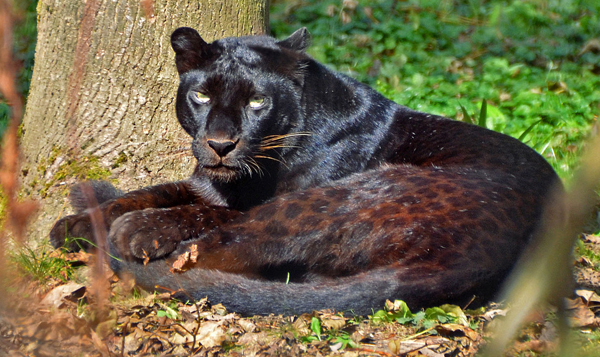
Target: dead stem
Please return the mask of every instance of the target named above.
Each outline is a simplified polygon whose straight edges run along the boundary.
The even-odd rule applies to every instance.
[[[99,209],[97,200],[91,185],[86,184],[82,184],[81,189],[86,199],[91,222],[92,228],[97,246],[95,257],[92,269],[93,272],[92,285],[90,290],[95,297],[96,307],[99,312],[103,312],[109,301],[110,293],[110,285],[105,273],[107,269],[107,232],[101,210]]]
[[[37,207],[37,203],[30,201],[17,202],[19,157],[18,140],[18,130],[23,114],[23,102],[19,94],[15,83],[18,66],[13,57],[13,47],[12,30],[14,17],[12,13],[10,3],[6,0],[0,0],[0,93],[7,101],[11,108],[11,120],[3,139],[0,172],[0,184],[6,201],[7,223],[18,243],[22,243],[25,237],[26,223]],[[5,254],[8,236],[5,229],[0,235],[0,271],[6,272],[6,259]]]
[[[556,189],[545,210],[543,219],[544,225],[541,229],[535,242],[535,249],[520,261],[507,283],[503,294],[511,308],[507,318],[497,325],[493,333],[494,338],[486,347],[484,356],[500,356],[519,329],[532,309],[546,302],[561,302],[572,291],[571,280],[572,248],[596,202],[594,190],[598,185],[600,174],[600,138],[596,137],[590,144],[581,162],[580,169],[576,172],[569,190],[565,193],[561,189]],[[564,320],[564,316],[559,316],[559,331],[561,343],[559,356],[573,356],[572,345],[569,341],[569,329]],[[559,309],[559,315],[564,314],[564,309]]]

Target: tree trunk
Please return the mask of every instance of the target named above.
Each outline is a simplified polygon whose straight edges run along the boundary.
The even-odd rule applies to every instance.
[[[41,213],[29,233],[34,240],[46,237],[51,226],[66,206],[67,187],[76,181],[88,178],[115,179],[116,185],[125,190],[188,177],[195,163],[189,149],[191,140],[180,127],[175,116],[174,106],[178,80],[169,36],[174,29],[183,26],[195,27],[207,41],[223,37],[267,33],[268,23],[268,0],[187,0],[179,1],[157,0],[65,0],[40,0],[38,7],[38,38],[31,89],[22,128],[22,143],[23,157],[22,174],[24,194],[44,198]]]

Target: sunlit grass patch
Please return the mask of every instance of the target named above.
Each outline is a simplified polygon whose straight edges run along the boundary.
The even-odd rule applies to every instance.
[[[43,245],[35,249],[25,246],[15,248],[10,255],[10,260],[15,266],[18,272],[23,276],[31,279],[42,285],[45,285],[51,282],[66,282],[73,278],[75,270],[69,261],[62,255],[60,251],[56,251],[45,245]]]

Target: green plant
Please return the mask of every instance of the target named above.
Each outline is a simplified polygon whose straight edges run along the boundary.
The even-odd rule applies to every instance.
[[[575,251],[576,255],[581,256],[588,258],[593,265],[593,269],[596,271],[600,271],[600,254],[596,253],[592,249],[588,248],[582,240],[578,238],[575,245]]]
[[[600,330],[596,329],[588,329],[584,330],[570,331],[573,336],[573,340],[580,348],[577,355],[579,357],[589,357],[598,356],[600,353]]]
[[[89,307],[88,303],[87,303],[86,299],[81,298],[77,301],[76,314],[79,318],[86,318],[89,313],[88,309]]]
[[[311,331],[315,334],[319,341],[321,341],[321,333],[322,333],[321,329],[321,325],[320,320],[316,317],[312,317],[310,327]]]
[[[166,304],[161,304],[162,308],[157,311],[157,316],[160,317],[165,317],[169,318],[173,320],[178,320],[179,318],[178,307],[178,301],[174,300],[173,300]]]
[[[320,321],[318,317],[313,317],[311,318],[310,329],[313,333],[313,335],[306,336],[302,336],[301,339],[304,342],[309,343],[315,341],[322,341],[321,337],[322,333]]]
[[[311,319],[310,329],[314,334],[306,336],[301,336],[300,340],[305,343],[309,343],[317,341],[323,341],[323,339],[328,342],[336,344],[341,343],[341,349],[345,348],[349,346],[353,348],[358,347],[358,344],[352,340],[351,336],[345,331],[341,330],[333,329],[328,330],[328,335],[325,335],[323,332],[320,319],[314,315]]]
[[[418,110],[455,118],[481,111],[481,97],[486,99],[486,127],[519,138],[545,156],[562,177],[568,177],[577,163],[576,157],[597,115],[600,102],[600,54],[589,43],[600,35],[600,3],[588,0],[540,2],[514,2],[473,0],[468,2],[421,0],[402,1],[384,0],[375,2],[360,0],[355,8],[345,7],[337,0],[305,0],[294,5],[279,1],[273,2],[271,27],[275,35],[282,36],[301,26],[307,26],[313,36],[313,44],[308,51],[315,58],[372,86],[394,101]]]
[[[412,313],[406,303],[397,299],[394,303],[394,311],[382,310],[376,311],[370,318],[374,324],[383,323],[396,322],[402,324],[409,324],[413,325],[419,329],[430,329],[438,324],[455,323],[461,324],[465,326],[471,326],[465,314],[459,306],[447,304],[437,307],[431,307],[416,313]]]
[[[65,282],[71,279],[74,273],[74,269],[69,262],[60,255],[52,254],[49,253],[48,247],[44,246],[37,249],[33,249],[27,246],[24,246],[11,253],[11,259],[15,264],[18,270],[24,275],[42,284],[47,283],[49,279],[59,280]]]
[[[9,107],[7,103],[3,102],[0,98],[0,138],[4,132],[5,131],[9,121],[11,112]]]
[[[463,113],[464,121],[469,122],[467,123],[477,124],[478,126],[486,128],[487,126],[487,101],[484,99],[481,104],[481,107],[479,117],[477,121],[475,121],[475,117],[469,114],[466,109],[463,105],[459,103],[462,113]]]
[[[341,343],[342,345],[341,349],[347,348],[348,346],[352,348],[356,348],[360,345],[354,341],[348,333],[344,331],[340,331],[339,335],[332,338],[332,342],[336,343]]]
[[[63,245],[63,247],[69,247],[73,245],[71,244],[75,244],[79,249],[80,250],[85,251],[86,247],[93,247],[97,249],[99,249],[98,245],[96,243],[84,238],[80,237],[75,237],[67,236]],[[114,259],[118,261],[121,261],[121,259],[111,254],[107,251],[105,251],[106,254],[109,258]],[[87,244],[82,244],[79,242],[83,242]]]

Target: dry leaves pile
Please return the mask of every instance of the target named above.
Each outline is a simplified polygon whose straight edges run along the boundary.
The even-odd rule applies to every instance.
[[[75,354],[85,356],[144,356],[149,355],[172,356],[266,356],[277,355],[294,356],[298,355],[319,356],[337,355],[348,356],[470,356],[476,351],[481,340],[481,334],[462,325],[450,324],[436,326],[425,333],[418,333],[414,327],[406,327],[397,323],[375,324],[364,318],[351,318],[325,311],[297,316],[258,316],[247,318],[229,312],[221,304],[211,305],[206,299],[189,306],[172,300],[168,294],[151,295],[126,302],[121,299],[104,312],[94,311],[92,298],[84,285],[72,282],[54,288],[36,305],[23,301],[11,307],[16,314],[1,316],[0,321],[0,356],[71,356]],[[311,328],[311,321],[316,317],[321,322],[322,332],[318,337]],[[113,292],[122,289],[121,282],[113,282]],[[356,344],[348,345],[348,340]]]
[[[459,324],[439,324],[421,333],[413,326],[408,327],[398,323],[374,323],[367,318],[344,316],[326,311],[296,316],[258,316],[247,318],[229,312],[221,304],[211,305],[206,299],[193,304],[185,304],[171,299],[169,294],[139,296],[135,298],[123,291],[132,291],[130,286],[109,273],[104,279],[111,282],[111,303],[99,309],[91,284],[80,284],[72,281],[55,287],[38,298],[14,299],[6,311],[11,311],[0,316],[0,356],[142,356],[149,355],[172,356],[244,356],[297,355],[320,356],[334,355],[351,356],[468,356],[476,352],[482,340],[479,332]],[[78,265],[93,260],[83,252],[64,256]],[[24,287],[14,296],[25,296],[35,291],[29,287]],[[312,324],[316,318],[320,324],[318,336]]]
[[[405,325],[396,322],[376,323],[367,318],[344,316],[326,311],[296,316],[256,316],[247,318],[228,312],[221,304],[211,305],[206,299],[193,304],[184,304],[174,300],[167,294],[130,297],[131,286],[107,272],[105,279],[111,282],[111,303],[100,310],[89,285],[72,282],[57,286],[39,298],[15,299],[8,309],[0,315],[0,356],[147,356],[269,356],[273,355],[294,356],[473,356],[489,337],[487,325],[495,323],[497,318],[507,311],[492,305],[479,314],[471,314],[469,326],[455,323],[437,324],[428,328]],[[508,355],[553,352],[557,345],[556,328],[545,313],[533,313]],[[582,332],[592,332],[600,326],[600,297],[594,291],[582,288],[575,291],[574,297],[568,300],[572,326]],[[577,276],[590,277],[596,271],[587,267],[579,260],[576,264]],[[91,260],[85,253],[67,255],[75,264],[82,264]],[[579,279],[580,285],[598,289],[600,280]],[[600,242],[587,237],[586,246],[600,250]],[[22,289],[16,296],[36,295],[30,286]],[[316,318],[320,324],[318,337],[312,324]]]

